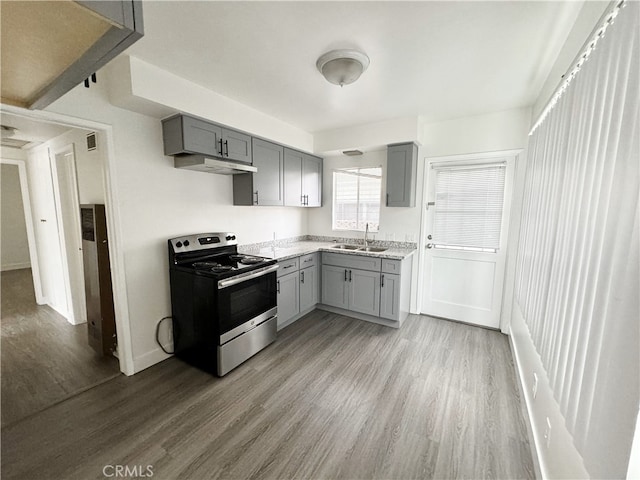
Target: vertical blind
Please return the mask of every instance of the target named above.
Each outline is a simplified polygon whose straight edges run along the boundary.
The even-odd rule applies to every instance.
[[[504,197],[505,173],[505,163],[495,164],[454,167],[434,167],[436,177],[435,196],[434,230],[433,237],[436,248],[458,248],[494,252],[499,250]]]
[[[640,379],[638,374],[640,325],[639,288],[639,197],[640,183],[639,120],[640,94],[639,3],[629,1],[554,107],[530,137],[516,276],[515,302],[522,312],[533,342],[540,356],[567,427],[590,475],[595,478],[625,478],[640,397]]]
[[[379,231],[381,192],[381,167],[371,167],[369,168],[356,168],[336,170],[334,176],[333,221],[333,230],[349,230],[364,231],[368,222],[370,231]]]

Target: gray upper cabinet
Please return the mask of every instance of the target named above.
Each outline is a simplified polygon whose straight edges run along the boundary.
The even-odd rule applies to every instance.
[[[198,154],[247,163],[252,163],[252,137],[248,134],[224,127],[220,125],[187,115],[177,115],[166,119],[162,121],[163,131],[164,154],[174,156],[189,154]]]
[[[285,148],[285,172],[284,176],[285,198],[285,206],[302,206],[317,207],[321,206],[322,200],[322,159],[305,153],[290,149]]]
[[[403,144],[388,145],[387,156],[386,207],[415,207],[417,167],[417,157],[418,147],[413,143],[407,143]]]
[[[322,158],[316,157],[306,154],[303,156],[302,171],[302,192],[305,202],[305,206],[312,207],[320,207],[322,204],[322,186],[323,164]]]
[[[89,77],[143,36],[142,2],[129,0],[107,1],[27,2],[2,2],[2,39],[10,39],[11,48],[2,49],[2,80],[1,91],[2,103],[33,109],[43,109]]]
[[[213,156],[219,156],[219,149],[222,136],[222,127],[196,118],[185,115],[179,115],[170,118],[163,121],[163,133],[164,151],[165,155],[177,155],[189,153]]]
[[[220,149],[222,158],[252,164],[252,136],[233,130],[222,128],[221,142]]]
[[[234,205],[262,205],[275,206],[284,204],[284,191],[283,187],[284,175],[284,148],[279,145],[256,138],[252,138],[252,146],[253,166],[257,168],[257,173],[242,174],[233,176],[233,197]]]

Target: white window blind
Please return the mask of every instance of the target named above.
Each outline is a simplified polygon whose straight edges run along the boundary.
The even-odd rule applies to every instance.
[[[370,231],[378,231],[379,225],[381,194],[381,167],[373,167],[369,168],[357,168],[343,169],[334,171],[333,227],[334,230],[349,230],[364,231],[368,222]]]
[[[500,242],[505,180],[505,165],[501,163],[474,166],[448,167],[435,167],[436,178],[434,230],[433,236],[436,248],[446,248],[497,252],[500,246]]]

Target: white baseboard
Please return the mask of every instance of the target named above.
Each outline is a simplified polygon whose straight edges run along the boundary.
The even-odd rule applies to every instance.
[[[4,264],[0,266],[0,271],[9,271],[14,270],[31,268],[31,263],[29,262],[22,262],[18,263],[14,263]]]
[[[134,358],[133,362],[134,366],[134,370],[133,374],[139,373],[141,371],[163,361],[172,356],[163,352],[161,348],[157,347],[157,348],[140,356]],[[167,348],[172,348],[172,345],[168,345]]]
[[[565,420],[555,399],[540,357],[536,350],[518,305],[514,304],[509,333],[514,362],[526,406],[526,411],[531,428],[534,463],[538,462],[539,468],[538,474],[542,478],[589,478],[582,457],[575,447],[571,435],[565,426]],[[536,398],[534,400],[532,391],[534,371],[538,378]],[[548,443],[545,437],[548,418],[551,424],[551,431]]]

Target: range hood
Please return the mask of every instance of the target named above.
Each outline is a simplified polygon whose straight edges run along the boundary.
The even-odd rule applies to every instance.
[[[200,155],[183,155],[174,157],[174,164],[175,168],[185,169],[204,172],[227,175],[254,173],[258,171],[256,167],[248,164],[221,160]]]

